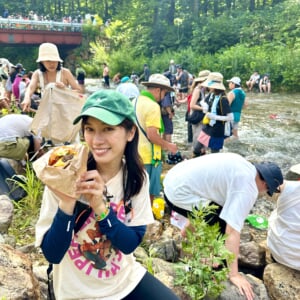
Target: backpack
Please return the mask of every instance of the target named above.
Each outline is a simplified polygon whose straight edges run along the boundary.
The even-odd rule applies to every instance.
[[[19,186],[16,182],[16,181],[24,183],[24,182],[21,177],[17,175],[15,171],[10,164],[7,159],[3,158],[0,158],[0,190],[1,194],[5,194],[6,195],[11,199],[17,201],[21,200],[23,198],[27,195],[26,191]]]

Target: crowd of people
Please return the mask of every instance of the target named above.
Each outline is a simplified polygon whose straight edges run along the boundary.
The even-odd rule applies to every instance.
[[[297,219],[299,215],[298,211],[300,182],[284,181],[281,170],[275,162],[252,163],[236,153],[219,153],[228,139],[239,139],[238,130],[243,108],[248,104],[241,80],[237,75],[227,80],[228,93],[222,73],[208,70],[201,70],[197,76],[193,76],[180,65],[171,60],[168,68],[162,73],[151,74],[148,64],[144,65],[143,81],[137,86],[132,76],[114,76],[117,87],[115,91],[109,84],[109,66],[103,63],[104,87],[89,96],[71,122],[75,126],[80,126],[83,139],[89,150],[87,169],[74,183],[78,197],[70,197],[48,186],[45,187],[39,219],[36,226],[36,246],[41,247],[45,257],[53,266],[54,293],[57,299],[69,298],[84,299],[95,297],[121,299],[179,299],[173,292],[153,276],[139,263],[134,259],[133,252],[141,243],[148,224],[155,220],[151,209],[154,199],[163,193],[165,202],[171,210],[181,215],[186,220],[181,230],[184,237],[187,230],[192,230],[188,217],[194,208],[199,209],[203,205],[213,204],[217,206],[216,214],[206,220],[209,225],[220,223],[220,233],[226,234],[225,246],[233,253],[235,258],[229,266],[229,279],[248,300],[254,300],[253,288],[245,277],[239,273],[238,260],[241,231],[247,216],[259,196],[279,194],[278,206],[271,216],[267,242],[274,260],[299,271],[299,258],[294,246],[299,240]],[[77,93],[83,93],[86,73],[78,64],[75,76],[64,66],[56,45],[44,42],[39,48],[37,62],[39,66],[29,77],[21,64],[13,65],[1,60],[2,82],[11,81],[11,91],[4,84],[4,92],[1,96],[1,105],[10,108],[11,103],[17,103],[24,114],[10,114],[0,119],[1,132],[6,134],[0,136],[0,157],[7,157],[14,152],[14,159],[20,159],[38,152],[41,160],[45,157],[40,152],[43,136],[33,135],[30,131],[31,118],[26,115],[32,109],[33,96],[37,93],[42,104],[47,88],[51,85],[62,91],[71,90]],[[179,146],[172,140],[173,130],[174,106],[186,103],[187,136],[192,148],[190,159],[176,161],[176,166],[170,168],[161,186],[162,167],[165,160],[164,153],[168,153],[168,158],[178,156]],[[253,89],[257,75],[246,83],[249,89]],[[19,128],[7,127],[15,122]],[[268,85],[267,80],[262,82],[261,86]],[[20,89],[13,88],[16,81]],[[84,221],[77,221],[84,216]],[[19,85],[24,81],[25,87]]]

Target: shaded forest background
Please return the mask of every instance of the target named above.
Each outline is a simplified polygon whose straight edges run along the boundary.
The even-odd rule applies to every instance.
[[[239,75],[244,83],[256,69],[260,74],[269,73],[271,78],[273,90],[279,91],[300,92],[300,0],[144,0],[44,0],[4,1],[0,0],[0,12],[7,8],[10,14],[26,16],[31,11],[50,20],[60,20],[68,15],[75,19],[80,17],[86,20],[83,29],[83,44],[71,52],[64,65],[74,71],[75,65],[79,64],[86,69],[89,77],[97,77],[102,75],[102,62],[108,62],[112,76],[119,71],[123,76],[130,75],[133,70],[141,75],[144,63],[148,64],[152,73],[161,72],[168,68],[170,58],[180,65],[196,76],[201,69],[221,72],[226,80]],[[36,66],[37,49],[27,48],[24,51],[2,48],[1,57],[13,58],[13,63],[22,62],[26,69],[34,70]],[[94,23],[90,18],[86,19],[87,15],[95,17]]]

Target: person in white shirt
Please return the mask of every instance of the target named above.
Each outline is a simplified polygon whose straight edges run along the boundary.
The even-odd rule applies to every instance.
[[[41,148],[42,138],[34,135],[30,132],[30,127],[33,119],[27,115],[19,114],[9,114],[0,118],[0,157],[11,159],[20,160],[29,158],[30,160],[34,154],[36,158],[43,152],[39,153],[38,152]]]
[[[214,153],[181,162],[168,171],[163,182],[165,199],[170,208],[174,211],[186,217],[193,209],[210,203],[218,206],[217,214],[209,217],[208,224],[220,223],[220,232],[227,235],[225,246],[235,255],[234,261],[229,265],[231,282],[237,286],[242,294],[245,295],[247,300],[253,300],[254,296],[252,288],[250,284],[238,271],[238,261],[240,238],[240,233],[243,227],[244,221],[254,204],[258,196],[266,192],[271,196],[275,192],[279,192],[278,188],[283,182],[283,177],[280,169],[276,164],[269,162],[254,164],[250,163],[246,159],[239,155],[234,153]]]
[[[280,187],[281,192],[277,202],[277,206],[269,218],[269,225],[267,239],[267,245],[270,250],[271,254],[275,261],[293,269],[300,271],[300,181],[285,181]]]

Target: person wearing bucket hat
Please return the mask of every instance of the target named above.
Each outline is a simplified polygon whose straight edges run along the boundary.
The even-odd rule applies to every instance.
[[[136,99],[133,102],[135,109],[138,127],[140,132],[139,147],[139,152],[142,158],[145,167],[150,177],[150,192],[151,202],[157,196],[159,196],[161,190],[160,177],[162,169],[162,149],[170,152],[173,154],[177,153],[177,148],[176,144],[164,140],[161,135],[164,133],[164,127],[161,113],[161,109],[159,104],[168,91],[174,91],[170,84],[170,80],[165,76],[161,74],[152,74],[147,82],[141,82],[148,89],[141,91],[140,96]]]
[[[198,77],[194,79],[191,89],[191,93],[188,97],[188,112],[186,120],[191,123],[192,131],[192,144],[194,148],[197,143],[197,139],[199,135],[202,128],[202,120],[204,116],[203,107],[207,109],[207,105],[204,100],[206,95],[207,88],[201,86],[201,83],[205,81],[210,73],[210,70],[203,70],[199,72]],[[197,119],[194,118],[195,114],[199,114]]]
[[[228,266],[230,271],[229,276],[230,281],[237,286],[243,295],[249,300],[253,300],[254,296],[252,288],[249,282],[239,272],[238,263],[240,240],[240,234],[244,225],[244,222],[254,205],[258,197],[264,197],[266,193],[271,195],[275,192],[279,192],[279,187],[283,182],[282,174],[279,167],[274,163],[261,163],[253,164],[240,155],[235,153],[216,153],[187,160],[176,165],[168,171],[163,182],[165,200],[172,211],[178,213],[183,217],[187,217],[193,208],[198,208],[202,205],[212,204],[217,206],[215,212],[205,218],[206,222],[210,225],[219,223],[221,233],[226,235],[226,240],[225,244],[228,250],[232,252],[235,257],[233,262]],[[181,228],[184,234],[189,225],[188,219],[186,219],[185,226]]]
[[[203,119],[203,126],[199,135],[197,139],[197,143],[193,148],[193,154],[196,158],[196,156],[204,155],[206,153],[206,149],[209,148],[213,154],[214,153],[219,152],[223,147],[224,141],[227,136],[230,136],[230,124],[233,119],[233,115],[227,98],[225,92],[225,87],[223,84],[223,75],[218,72],[211,72],[206,79],[201,85],[209,89],[209,93],[204,101],[208,104],[204,112],[206,113]],[[229,125],[229,133],[224,130],[228,127],[224,125]]]
[[[153,299],[160,299],[161,295],[165,299],[175,300],[179,299],[173,292],[152,275],[138,262],[134,259],[133,252],[140,244],[146,231],[147,225],[154,222],[149,195],[149,179],[138,154],[138,142],[139,134],[136,123],[134,108],[129,99],[120,93],[112,90],[104,89],[96,92],[89,96],[79,115],[74,119],[74,124],[81,122],[83,136],[90,152],[87,164],[87,171],[78,178],[75,187],[79,199],[67,198],[60,194],[47,188],[44,190],[43,202],[39,219],[36,226],[36,245],[41,247],[46,258],[56,265],[53,269],[55,299],[144,299],[149,298],[149,290]]]
[[[227,95],[228,100],[233,114],[234,119],[232,123],[232,137],[238,139],[238,126],[241,118],[241,114],[242,110],[247,104],[246,99],[246,95],[241,86],[241,79],[238,77],[232,77],[231,79],[227,81],[229,85],[229,89],[231,90]]]
[[[24,111],[29,111],[31,104],[31,98],[38,86],[40,86],[42,93],[48,84],[53,83],[60,88],[64,88],[69,87],[76,91],[82,92],[82,88],[76,81],[73,75],[69,69],[62,67],[62,59],[61,59],[56,45],[51,43],[44,43],[39,46],[39,50],[38,57],[37,61],[39,65],[39,69],[34,72],[31,79],[30,83],[26,91],[24,99],[21,104]]]

